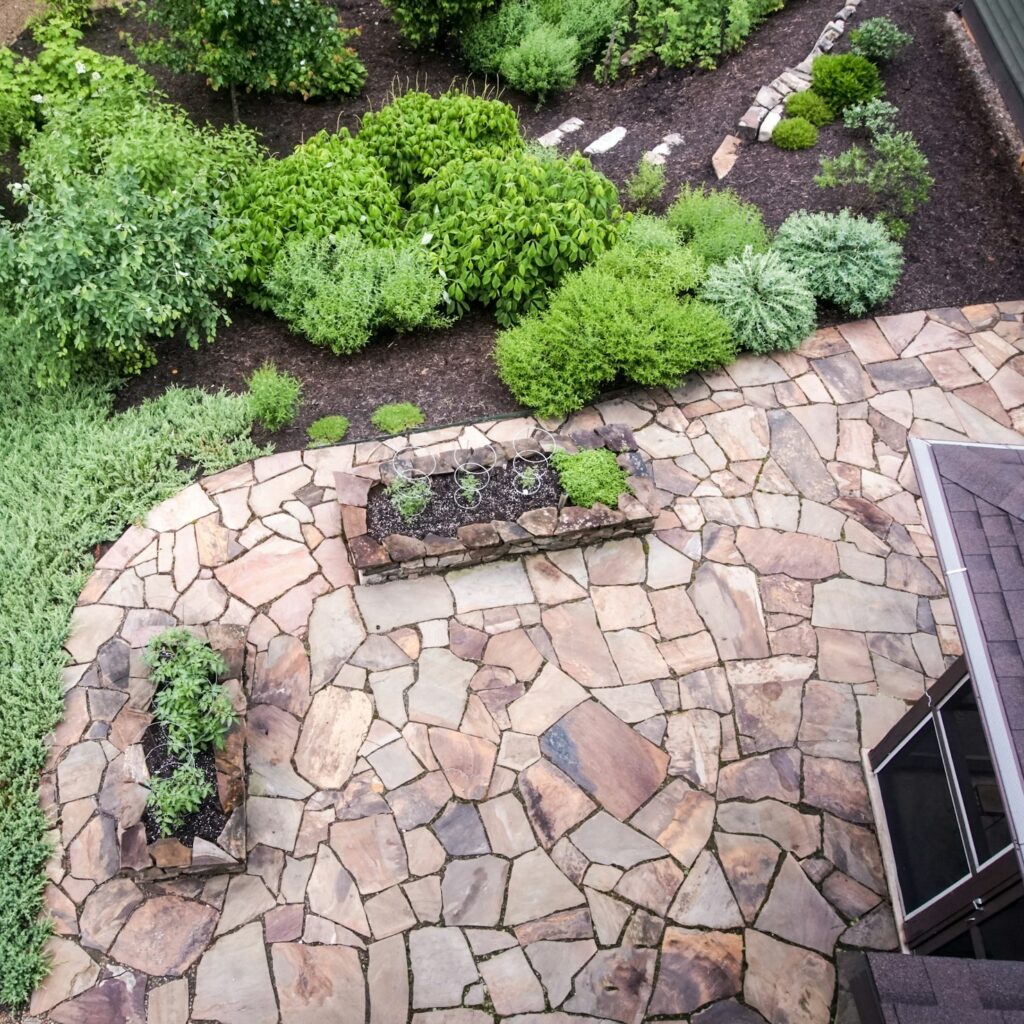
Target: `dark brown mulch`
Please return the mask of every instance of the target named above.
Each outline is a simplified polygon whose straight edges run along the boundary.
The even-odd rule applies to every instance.
[[[562,495],[555,471],[546,467],[537,469],[538,485],[530,494],[524,494],[517,485],[516,473],[513,467],[507,465],[494,468],[480,492],[478,503],[472,508],[462,508],[457,502],[459,487],[455,474],[440,474],[429,478],[431,487],[431,499],[423,511],[408,522],[402,519],[381,485],[370,491],[367,510],[367,531],[378,541],[396,533],[421,539],[431,534],[443,537],[455,537],[459,526],[480,523],[489,523],[495,520],[514,522],[526,511],[557,505]]]
[[[212,789],[198,810],[186,816],[179,827],[170,834],[181,842],[190,849],[196,836],[215,843],[228,820],[221,808],[218,797],[214,751],[207,749],[196,752],[195,763],[202,770]],[[168,748],[166,729],[161,723],[155,723],[145,733],[142,741],[147,767],[152,778],[166,778],[172,775],[181,762]],[[148,808],[142,816],[148,842],[151,843],[162,837],[154,815]]]
[[[958,72],[943,29],[948,0],[891,0],[884,10],[916,35],[915,45],[886,72],[889,95],[902,109],[902,124],[917,133],[937,179],[932,200],[915,219],[906,246],[907,271],[883,313],[1021,297],[1024,284],[1024,195],[999,153],[965,77]],[[159,365],[128,385],[120,399],[125,406],[162,392],[170,382],[241,389],[245,376],[267,357],[304,380],[305,402],[297,423],[273,437],[279,448],[304,446],[307,423],[325,414],[344,413],[352,421],[352,438],[372,435],[369,414],[381,401],[410,400],[422,406],[430,424],[467,420],[514,411],[516,405],[495,376],[491,359],[494,323],[485,313],[465,319],[450,330],[381,337],[357,357],[336,358],[295,337],[271,316],[239,308],[213,348],[185,352],[177,345],[161,345]],[[621,185],[644,153],[671,131],[685,138],[668,160],[669,197],[682,181],[712,181],[710,158],[724,134],[731,132],[756,89],[805,55],[823,26],[841,5],[840,0],[792,0],[714,73],[646,68],[605,90],[585,75],[574,90],[540,112],[513,91],[503,96],[519,108],[526,134],[533,138],[573,115],[586,123],[573,140],[581,146],[617,124],[631,129],[625,140],[610,153],[593,158],[595,166]],[[386,101],[395,82],[440,92],[465,73],[449,51],[420,54],[404,44],[379,0],[338,0],[344,22],[363,27],[357,46],[370,74],[365,95],[340,103],[308,103],[283,98],[242,96],[242,119],[261,129],[270,148],[283,152],[323,128],[356,127],[361,113]],[[760,205],[769,224],[776,227],[794,209],[838,209],[848,197],[819,190],[812,181],[820,156],[845,149],[850,137],[839,128],[826,129],[817,148],[801,153],[785,153],[770,145],[747,146],[728,182],[740,195]],[[173,76],[156,68],[159,85],[196,118],[224,124],[231,118],[228,95],[212,93],[197,76]],[[112,11],[105,11],[84,41],[100,50],[128,55],[117,34],[126,23]]]

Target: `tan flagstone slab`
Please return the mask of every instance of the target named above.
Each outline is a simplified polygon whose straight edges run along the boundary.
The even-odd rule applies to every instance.
[[[233,561],[214,570],[216,578],[236,597],[253,607],[259,607],[279,597],[292,587],[303,581],[317,570],[317,565],[305,545],[279,537],[271,537]]]

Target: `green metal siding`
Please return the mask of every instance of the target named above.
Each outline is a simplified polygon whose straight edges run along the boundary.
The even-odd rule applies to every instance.
[[[1024,0],[966,0],[964,14],[995,80],[1019,126],[1024,130]]]

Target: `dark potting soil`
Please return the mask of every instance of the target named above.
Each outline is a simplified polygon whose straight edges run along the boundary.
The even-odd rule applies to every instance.
[[[421,513],[408,522],[401,517],[390,501],[383,485],[376,486],[370,491],[367,509],[367,527],[369,534],[379,541],[396,533],[421,539],[431,534],[443,537],[455,537],[459,526],[500,520],[514,522],[527,510],[556,506],[563,496],[555,470],[550,467],[539,468],[537,490],[525,495],[516,487],[516,473],[509,464],[493,469],[486,484],[481,490],[479,503],[472,508],[462,508],[456,502],[459,492],[455,474],[440,474],[430,478],[432,495],[429,503]]]
[[[885,70],[888,97],[901,108],[900,125],[916,133],[936,179],[931,201],[915,217],[905,244],[906,272],[882,313],[1019,298],[1024,291],[1024,197],[1017,179],[1000,153],[966,77],[958,68],[943,23],[953,0],[891,0],[881,10],[863,10],[862,17],[886,13],[915,35],[915,43]],[[119,397],[122,408],[162,393],[169,384],[241,390],[248,375],[268,357],[304,382],[303,406],[295,423],[272,436],[278,449],[305,447],[308,423],[326,414],[341,413],[351,419],[351,439],[375,435],[369,416],[382,401],[411,401],[423,407],[429,426],[514,412],[518,406],[495,375],[491,354],[496,328],[489,313],[474,313],[447,330],[381,335],[355,357],[336,357],[297,336],[273,316],[242,307],[231,309],[233,324],[219,331],[216,343],[193,352],[178,341],[158,345],[159,364],[127,384]],[[683,182],[714,183],[710,160],[721,139],[732,131],[758,88],[804,57],[842,0],[791,0],[715,71],[664,69],[652,62],[607,88],[597,85],[586,70],[575,88],[538,111],[528,99],[508,89],[502,97],[518,108],[526,137],[534,138],[574,115],[586,123],[569,141],[581,147],[616,125],[630,131],[613,151],[593,157],[594,166],[622,186],[643,153],[672,131],[684,137],[667,161],[668,188],[656,211],[662,212]],[[405,44],[380,0],[334,0],[344,24],[362,27],[355,44],[370,74],[363,95],[336,103],[242,94],[241,119],[260,130],[269,149],[283,153],[321,129],[356,128],[361,114],[386,102],[394,88],[418,87],[439,94],[466,74],[453,47],[421,53]],[[815,149],[788,153],[768,144],[747,145],[725,184],[761,207],[770,227],[800,208],[835,210],[851,201],[841,190],[821,190],[812,182],[821,156],[841,152],[853,139],[841,127],[825,128]],[[222,125],[230,121],[229,95],[211,91],[199,75],[175,75],[153,67],[160,88],[198,120]],[[86,34],[85,45],[131,58],[118,33],[136,24],[107,9]],[[822,310],[825,325],[848,318]]]
[[[211,793],[196,812],[186,816],[180,827],[170,834],[181,842],[190,849],[196,836],[215,843],[227,821],[227,817],[221,809],[217,794],[215,756],[210,748],[196,754],[195,761],[212,787]],[[167,748],[166,729],[161,723],[153,723],[144,735],[142,742],[147,766],[151,777],[169,777],[180,764],[179,759]],[[161,838],[159,827],[152,812],[148,808],[143,816],[147,839],[151,843]]]

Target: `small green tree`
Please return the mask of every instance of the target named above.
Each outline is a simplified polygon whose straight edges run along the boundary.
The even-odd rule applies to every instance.
[[[349,43],[358,32],[341,27],[336,12],[319,0],[291,0],[268,3],[264,0],[219,0],[214,5],[201,0],[134,0],[143,18],[163,31],[163,39],[132,45],[141,59],[165,64],[175,70],[203,73],[214,90],[226,87],[231,91],[233,114],[238,121],[236,87],[263,92],[298,93],[306,99],[316,96],[355,93],[361,89],[367,73]]]

